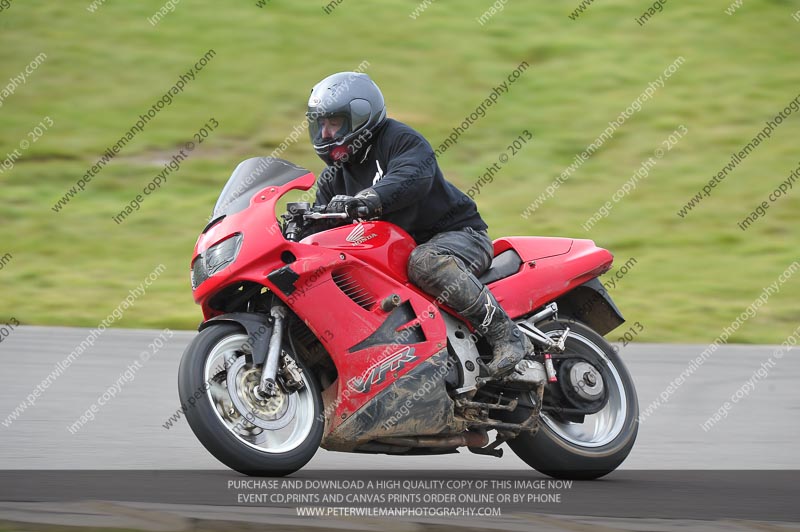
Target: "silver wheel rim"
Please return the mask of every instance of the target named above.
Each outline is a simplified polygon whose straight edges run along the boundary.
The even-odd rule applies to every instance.
[[[234,390],[235,400],[231,396],[228,383],[252,383],[252,375],[260,375],[260,368],[256,369],[242,358],[251,353],[247,335],[237,334],[225,337],[212,347],[204,365],[204,386],[208,386],[205,396],[223,427],[242,443],[258,451],[273,454],[286,453],[296,448],[306,440],[312,429],[314,421],[314,401],[305,371],[302,377],[304,388],[289,395],[280,396],[277,404],[269,404],[267,416],[247,399],[252,396],[252,390]],[[241,410],[250,407],[250,415],[242,415]],[[248,418],[254,420],[259,426],[250,422]],[[229,371],[235,372],[232,376],[227,375]],[[287,353],[282,350],[282,357]]]
[[[541,417],[546,426],[562,439],[576,446],[594,448],[606,445],[619,436],[623,429],[627,413],[627,398],[624,386],[617,370],[613,363],[599,347],[590,340],[571,331],[567,338],[579,342],[589,348],[606,362],[614,381],[604,383],[608,390],[608,401],[602,410],[594,414],[585,416],[583,423],[564,422],[553,419],[545,413],[541,413]],[[563,330],[549,331],[546,333],[552,337],[557,337],[563,334]]]

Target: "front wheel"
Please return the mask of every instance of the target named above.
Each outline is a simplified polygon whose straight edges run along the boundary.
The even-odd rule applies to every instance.
[[[537,327],[551,337],[556,339],[562,335],[566,327],[570,327],[564,355],[557,359],[556,367],[560,382],[548,384],[544,392],[545,410],[541,415],[540,429],[533,435],[524,434],[508,442],[510,447],[522,460],[535,469],[552,477],[568,479],[591,479],[601,477],[616,469],[630,453],[638,432],[638,402],[633,382],[619,355],[607,341],[582,323],[571,320],[558,320],[545,323]],[[575,407],[566,396],[577,390],[571,397],[571,401],[580,401],[583,396],[589,404],[604,391],[604,404],[596,413],[582,416],[560,414],[558,406],[552,403],[554,397],[566,403],[567,407]],[[526,411],[518,408],[514,414],[523,419]]]
[[[262,369],[253,365],[247,336],[237,324],[222,323],[207,328],[200,332],[185,350],[180,364],[178,384],[180,399],[190,426],[196,436],[208,451],[228,467],[247,475],[282,476],[298,471],[313,457],[321,442],[323,427],[320,417],[322,400],[318,385],[314,377],[303,364],[284,348],[281,354],[283,363],[292,359],[302,374],[302,388],[287,393],[281,386],[277,395],[269,398],[258,391]]]

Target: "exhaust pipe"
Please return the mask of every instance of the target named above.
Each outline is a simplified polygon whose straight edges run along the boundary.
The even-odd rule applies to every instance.
[[[442,436],[415,436],[382,438],[375,441],[392,445],[408,447],[458,447],[462,446],[473,447],[484,447],[489,444],[489,437],[486,431],[467,431],[461,434]]]

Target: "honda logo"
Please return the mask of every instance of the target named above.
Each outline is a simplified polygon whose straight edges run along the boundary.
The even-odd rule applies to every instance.
[[[365,228],[363,224],[359,223],[356,226],[345,239],[345,240],[354,244],[354,245],[361,244],[377,236],[375,233],[365,236]]]

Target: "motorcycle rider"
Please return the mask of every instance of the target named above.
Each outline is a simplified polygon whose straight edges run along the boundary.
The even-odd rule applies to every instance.
[[[408,277],[415,285],[431,296],[438,297],[447,291],[446,303],[484,336],[493,349],[493,357],[486,367],[495,378],[509,373],[533,348],[489,291],[477,278],[490,267],[493,256],[493,246],[474,201],[445,179],[438,165],[434,151],[422,135],[405,124],[387,117],[383,94],[366,73],[342,72],[327,77],[314,86],[309,97],[307,114],[310,138],[316,152],[328,166],[319,177],[315,205],[327,205],[326,212],[346,213],[353,219],[379,219],[394,223],[409,233],[419,245],[411,253],[408,264]]]

